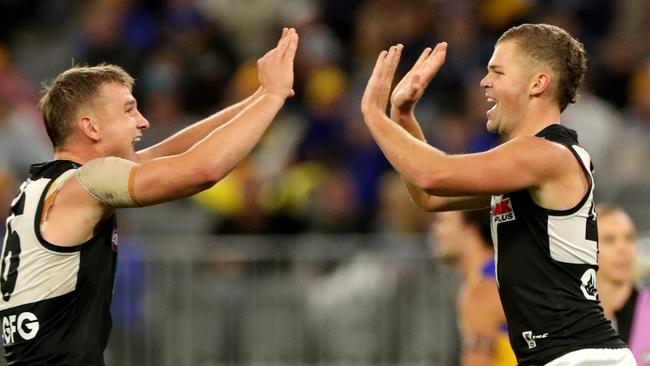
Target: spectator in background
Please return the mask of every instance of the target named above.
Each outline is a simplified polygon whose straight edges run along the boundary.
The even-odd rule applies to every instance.
[[[183,103],[190,113],[201,115],[211,110],[215,100],[223,100],[228,88],[222,87],[227,84],[231,76],[235,71],[237,66],[234,47],[222,30],[217,24],[210,24],[201,9],[198,1],[187,1],[167,0],[163,10],[162,19],[165,39],[169,42],[172,51],[182,55],[180,67],[182,71],[179,81],[182,88]]]
[[[597,281],[600,301],[606,318],[610,320],[624,342],[628,343],[639,366],[650,366],[650,299],[650,291],[639,287],[635,284],[636,246],[636,231],[634,222],[623,208],[606,204],[597,206],[598,219],[599,251],[598,259],[600,267],[598,273]]]
[[[411,203],[406,190],[398,174],[389,170],[384,173],[380,180],[378,190],[378,212],[374,227],[376,231],[383,233],[400,233],[407,234],[422,233],[426,232],[433,214],[424,213]]]
[[[567,127],[575,130],[579,133],[581,146],[590,152],[595,169],[595,175],[599,183],[597,189],[609,197],[615,189],[617,175],[611,173],[617,163],[614,155],[617,149],[616,139],[611,137],[619,135],[623,128],[621,115],[612,104],[600,98],[592,93],[587,82],[580,92],[580,103],[569,105],[563,115],[563,121]]]
[[[35,161],[45,161],[51,156],[51,149],[47,147],[47,143],[43,129],[38,127],[42,124],[37,111],[34,106],[36,94],[18,70],[9,63],[8,55],[6,49],[0,45],[0,165],[3,165],[21,180],[25,178],[28,167]]]
[[[457,295],[458,321],[461,338],[461,361],[463,366],[499,366],[516,365],[517,362],[509,342],[506,321],[496,284],[494,254],[489,223],[490,219],[488,210],[477,210],[473,211],[452,211],[437,214],[431,226],[435,241],[433,250],[436,257],[444,263],[453,265],[463,274],[464,282]]]
[[[0,91],[0,163],[3,163],[21,178],[25,178],[25,173],[30,164],[36,161],[43,161],[48,159],[51,155],[51,149],[48,148],[42,132],[38,127],[39,120],[35,110],[22,104],[17,104],[12,97]]]
[[[0,161],[0,207],[7,207],[11,202],[18,188],[16,178],[11,170],[3,166]],[[5,210],[0,210],[0,223],[2,223],[0,226],[0,236],[3,237],[5,232],[6,227],[4,224],[7,217],[8,212]]]
[[[125,47],[123,43],[129,40],[124,31],[125,16],[128,9],[123,2],[110,0],[93,0],[83,4],[81,8],[80,23],[81,27],[76,45],[81,62],[93,65],[103,63],[110,63],[120,65],[129,70],[137,70],[139,54],[137,47]]]
[[[623,110],[623,126],[617,134],[613,136],[613,145],[611,169],[606,174],[611,176],[613,194],[611,195],[616,201],[625,206],[630,215],[637,219],[638,225],[641,230],[650,229],[650,211],[648,207],[650,203],[650,171],[644,167],[650,159],[650,60],[645,64],[641,65],[633,71],[627,91],[629,106]]]

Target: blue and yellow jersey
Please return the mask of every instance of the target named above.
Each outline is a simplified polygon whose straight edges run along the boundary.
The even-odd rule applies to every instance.
[[[506,324],[505,320],[501,326],[501,330],[494,343],[493,364],[495,366],[510,366],[517,365],[517,361],[509,341],[507,322]],[[485,278],[493,280],[496,280],[495,267],[494,259],[489,260],[491,261],[486,262],[482,269],[480,279]]]

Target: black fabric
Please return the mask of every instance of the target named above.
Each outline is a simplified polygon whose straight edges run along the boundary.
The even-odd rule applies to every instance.
[[[596,217],[584,213],[593,209],[591,190],[573,209],[562,211],[552,211],[539,206],[534,202],[527,189],[493,197],[491,216],[493,235],[495,243],[497,278],[501,300],[507,318],[510,341],[520,365],[543,365],[569,352],[585,348],[619,348],[625,346],[604,316],[596,298],[595,273],[598,265],[586,263],[567,263],[552,259],[550,243],[549,219],[551,215],[571,223],[571,235],[596,241],[598,236],[593,234],[597,222],[587,223]],[[536,136],[564,145],[571,151],[588,173],[573,146],[578,144],[576,132],[559,125],[550,125]],[[591,274],[595,277],[583,284],[582,278]],[[597,244],[594,243],[592,256],[596,255]]]
[[[79,256],[79,265],[76,275],[76,287],[70,292],[55,297],[32,301],[0,311],[0,316],[3,322],[4,352],[9,365],[81,365],[104,366],[103,353],[107,345],[112,323],[110,312],[117,257],[117,235],[115,214],[98,224],[95,235],[88,241],[71,252],[64,247],[57,247],[43,241],[37,224],[33,225],[37,241],[27,243],[25,238],[17,238],[23,241],[20,245],[34,250],[42,250],[41,258],[51,261],[58,256]],[[78,168],[80,165],[70,161],[53,161],[34,165],[30,168],[30,178],[23,187],[38,183],[43,179],[54,180],[69,169]],[[25,211],[24,217],[16,216],[14,220],[33,220],[38,223],[45,193],[51,181],[41,191],[25,188],[20,191],[23,196],[38,195],[27,199],[38,200],[38,206],[29,213]],[[19,278],[27,272],[46,278],[50,275],[42,268],[34,268],[38,265],[24,258],[18,262],[17,270],[13,274]],[[33,331],[37,323],[38,329],[35,336],[29,339],[23,339],[20,331],[11,328],[12,324],[17,327],[21,325],[23,332],[30,330],[30,323]],[[38,295],[47,294],[50,289],[45,288],[36,290]],[[29,321],[24,321],[26,313]],[[38,321],[30,321],[34,316]],[[22,316],[23,322],[18,321]],[[7,255],[3,249],[3,256]]]
[[[627,343],[629,342],[630,335],[632,327],[634,316],[637,299],[639,294],[637,289],[634,288],[627,301],[621,309],[615,313],[616,322],[617,322],[618,333],[622,340]]]

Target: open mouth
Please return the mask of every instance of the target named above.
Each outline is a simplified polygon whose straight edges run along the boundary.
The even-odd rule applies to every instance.
[[[488,104],[493,106],[487,111],[494,111],[498,104],[498,101],[496,99],[489,97],[487,99]]]
[[[498,101],[495,99],[486,95],[488,106],[489,109],[486,112],[486,116],[489,122],[491,120],[495,117],[493,113],[496,113],[496,108],[498,105]]]
[[[139,137],[135,137],[132,142],[132,146],[133,146],[137,145],[135,144],[141,141],[141,136],[137,136]]]

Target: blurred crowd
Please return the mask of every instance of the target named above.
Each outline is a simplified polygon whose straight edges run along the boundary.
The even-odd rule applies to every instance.
[[[581,143],[591,152],[596,170],[597,196],[623,204],[638,221],[640,229],[650,229],[650,171],[645,164],[650,160],[650,3],[646,0],[245,0],[117,0],[63,1],[28,0],[0,2],[0,205],[6,207],[31,163],[50,159],[52,151],[36,108],[40,85],[73,64],[113,63],[123,67],[137,79],[134,93],[144,116],[152,123],[139,148],[154,144],[177,130],[251,94],[258,86],[255,61],[271,48],[285,25],[295,26],[301,37],[296,63],[296,96],[289,101],[257,149],[227,178],[208,191],[193,198],[132,214],[128,220],[141,231],[235,234],[388,232],[425,232],[431,217],[418,212],[362,122],[358,104],[378,51],[400,41],[405,47],[400,72],[406,71],[424,48],[444,40],[450,44],[446,63],[416,110],[429,141],[449,153],[478,152],[499,144],[495,136],[485,133],[487,103],[479,84],[496,40],[510,26],[526,22],[545,22],[563,27],[585,44],[589,57],[589,68],[579,103],[568,108],[562,122],[579,131]]]

